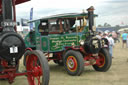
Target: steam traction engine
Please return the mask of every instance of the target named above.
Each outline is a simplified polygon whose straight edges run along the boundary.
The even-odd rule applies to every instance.
[[[49,69],[47,61],[45,57],[44,57],[42,52],[38,50],[33,51],[32,49],[27,55],[27,58],[25,62],[26,62],[26,71],[22,73],[17,72],[19,65],[19,61],[25,52],[26,49],[30,49],[29,48],[25,48],[25,46],[24,42],[22,38],[19,34],[16,33],[16,21],[15,6],[16,4],[20,4],[24,2],[28,1],[30,0],[0,0],[0,79],[8,79],[9,83],[13,83],[14,80],[16,76],[19,76],[26,75],[28,80],[29,85],[48,85],[49,81]]]

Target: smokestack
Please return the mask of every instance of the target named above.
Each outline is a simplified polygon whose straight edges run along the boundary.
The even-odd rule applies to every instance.
[[[13,15],[12,17],[13,13],[12,11],[13,9],[12,0],[2,0],[2,11],[3,19],[1,23],[2,29],[3,27],[2,31],[16,31],[14,30],[15,22],[13,22]]]
[[[88,13],[89,25],[89,31],[90,29],[92,33],[93,31],[94,19],[93,13],[94,15],[93,11],[94,13],[94,7],[92,5],[91,7],[87,9]]]
[[[2,0],[2,10],[3,16],[3,20],[12,20],[12,0]]]

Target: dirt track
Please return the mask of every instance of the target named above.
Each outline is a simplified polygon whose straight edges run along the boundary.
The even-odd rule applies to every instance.
[[[59,66],[55,64],[51,61],[50,63],[49,61],[50,67],[50,84],[48,85],[128,85],[128,48],[123,48],[121,47],[121,43],[117,43],[114,49],[114,53],[113,57],[114,56],[112,65],[109,71],[107,72],[96,72],[91,66],[87,67],[85,67],[85,69],[82,75],[80,76],[71,76],[66,73],[64,67]],[[11,85],[28,85],[27,82],[27,78],[25,77],[18,77],[14,80],[16,81]],[[0,81],[0,85],[9,85],[7,81]],[[23,69],[22,65],[20,69]]]

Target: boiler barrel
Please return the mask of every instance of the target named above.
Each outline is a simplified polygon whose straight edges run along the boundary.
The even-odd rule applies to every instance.
[[[25,51],[25,45],[23,40],[21,36],[18,34],[14,32],[2,32],[0,35],[0,56],[1,58],[6,60],[7,61],[11,61],[15,58],[16,61],[20,59],[24,53]]]

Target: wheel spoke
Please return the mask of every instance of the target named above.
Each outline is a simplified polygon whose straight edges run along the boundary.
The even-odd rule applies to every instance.
[[[35,78],[31,75],[28,75],[27,80],[28,78],[29,84],[30,85],[35,85],[35,80],[34,82]]]
[[[37,66],[37,59],[38,61],[37,56],[33,55],[31,57],[31,61],[33,61],[32,64],[33,67]]]
[[[46,60],[44,56],[40,56],[43,54],[39,51],[32,51],[29,55],[26,61],[26,65],[27,75],[27,80],[28,78],[29,85],[43,85],[41,84],[46,85],[48,85],[49,79],[49,72],[48,74],[49,71],[49,67],[48,69],[42,64],[46,64],[48,66],[47,60]],[[47,69],[48,71],[44,73],[46,74],[44,75],[43,76],[44,72],[43,74],[43,69]]]
[[[29,56],[27,63],[27,70],[31,71],[31,73],[28,73],[28,80],[30,85],[40,85],[41,81],[40,83],[40,76],[42,75],[42,71],[40,66],[37,61],[38,60],[37,56],[33,55]],[[35,76],[35,77],[34,78],[34,76]],[[37,80],[37,81],[36,82],[36,80]]]
[[[100,67],[102,67],[104,65],[105,59],[104,61],[104,56],[100,54],[99,55],[97,60],[96,58],[96,65]]]
[[[37,77],[38,83],[38,85],[40,85],[40,77],[41,76]]]
[[[100,63],[100,59],[96,59],[96,63],[99,67],[101,64]]]

